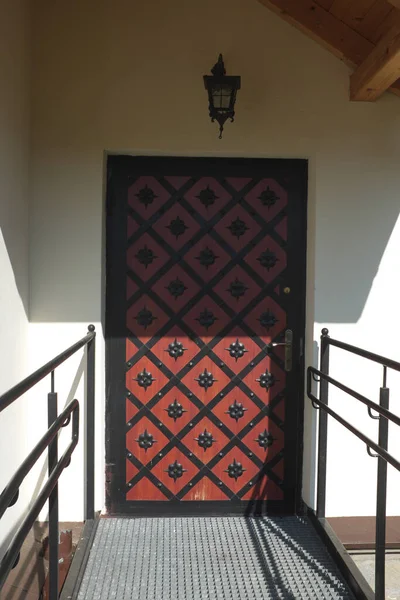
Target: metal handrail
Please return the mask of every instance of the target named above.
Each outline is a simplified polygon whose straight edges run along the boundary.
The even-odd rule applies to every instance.
[[[57,395],[55,391],[55,369],[80,349],[86,347],[86,364],[87,374],[86,378],[85,433],[85,507],[84,516],[86,521],[94,520],[94,429],[95,389],[95,326],[89,325],[87,335],[9,390],[0,397],[0,413],[45,377],[51,374],[51,390],[48,394],[48,430],[25,459],[4,489],[0,497],[0,520],[6,510],[17,502],[21,484],[47,447],[48,450],[48,479],[14,535],[0,563],[0,592],[13,566],[18,563],[20,550],[25,539],[47,500],[49,501],[49,600],[57,600],[59,592],[59,558],[58,481],[63,471],[70,463],[72,454],[79,441],[79,401],[74,399],[58,416]],[[62,457],[58,460],[58,432],[70,423],[72,417],[71,441]]]
[[[312,386],[311,381],[312,375],[316,375],[321,379],[325,380],[346,393],[380,414],[400,427],[400,417],[389,411],[373,401],[369,399],[333,378],[325,374],[321,371],[313,367],[308,367],[307,372],[308,380],[307,389],[310,391]],[[312,401],[320,405],[321,403],[313,396]],[[324,408],[323,403],[321,407]]]
[[[369,455],[378,459],[377,480],[375,563],[375,600],[385,600],[385,573],[386,527],[387,475],[387,464],[391,464],[396,470],[400,471],[400,462],[388,452],[388,429],[389,421],[400,427],[400,418],[389,410],[389,389],[387,385],[387,369],[400,370],[400,363],[382,356],[343,342],[330,338],[328,329],[322,329],[320,355],[320,370],[308,366],[307,373],[307,394],[315,408],[320,411],[318,441],[317,494],[317,504],[316,515],[320,520],[325,520],[326,504],[327,441],[328,415],[333,418],[358,438],[366,444]],[[379,392],[379,405],[358,392],[329,376],[331,345],[376,363],[383,366],[383,382]],[[329,384],[334,386],[367,406],[369,416],[374,419],[379,419],[379,439],[377,443],[364,434],[328,406],[329,394]],[[312,392],[313,381],[317,381],[319,385],[319,399]],[[370,410],[376,411],[379,416],[375,417]],[[377,453],[372,455],[371,448]]]
[[[354,354],[372,361],[388,368],[398,371],[400,371],[400,363],[391,359],[382,356],[360,348],[340,341],[329,337],[329,345],[334,346]]]
[[[64,469],[69,465],[72,454],[79,440],[79,404],[78,400],[73,400],[42,438],[39,443],[29,455],[4,490],[0,499],[0,515],[2,515],[9,506],[6,499],[16,497],[19,487],[46,447],[48,447],[58,433],[69,421],[72,413],[72,439],[67,449],[50,474],[44,487],[20,526],[14,535],[0,564],[0,591],[13,567],[17,564],[20,551],[24,541],[45,503],[49,498],[57,483]]]
[[[15,504],[14,500],[18,497],[20,486],[32,468],[45,450],[55,438],[60,430],[69,424],[71,413],[79,412],[79,404],[78,400],[73,400],[63,411],[34,448],[18,469],[12,478],[6,486],[0,496],[0,519],[11,505]]]
[[[0,396],[0,413],[11,404],[53,371],[81,348],[85,346],[94,339],[95,335],[94,325],[90,325],[88,334],[83,338],[30,375]]]
[[[308,368],[307,391],[308,397],[324,411],[336,420],[357,437],[363,441],[369,448],[373,448],[383,459],[399,471],[400,471],[400,462],[396,459],[384,449],[352,425],[346,420],[322,402],[312,394],[311,389],[312,382],[311,373],[313,372],[322,373],[310,367]],[[388,411],[384,411],[390,415],[390,416],[383,415],[378,404],[375,410],[379,410],[384,418],[390,419],[391,421],[400,420],[396,416]],[[326,378],[328,381],[332,378]]]

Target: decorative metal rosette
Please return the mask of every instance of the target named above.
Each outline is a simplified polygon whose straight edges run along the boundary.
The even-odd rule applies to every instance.
[[[236,277],[236,279],[230,283],[230,287],[226,290],[229,291],[233,298],[237,298],[235,299],[238,300],[245,295],[246,292],[249,288],[242,282]]]
[[[183,295],[187,288],[182,281],[178,278],[174,279],[176,280],[172,280],[166,288],[172,296],[176,299]]]
[[[205,370],[200,374],[198,378],[195,378],[195,381],[197,381],[200,387],[204,388],[206,390],[211,387],[213,386],[214,382],[218,381],[213,377],[212,373],[208,372],[207,369],[203,369]]]
[[[188,228],[184,221],[178,216],[170,222],[170,223],[167,227],[170,231],[173,236],[177,239],[182,235],[183,235]]]
[[[169,417],[174,419],[174,421],[175,421],[181,417],[182,417],[183,413],[187,412],[179,402],[175,399],[173,403],[172,403],[165,409],[163,409],[167,411]]]
[[[139,250],[135,256],[141,265],[142,264],[147,270],[147,268],[154,260],[158,258],[155,254],[152,249],[148,248],[146,244],[143,248],[139,249]]]
[[[209,269],[208,268],[214,264],[216,259],[219,258],[213,251],[214,250],[210,249],[207,245],[207,247],[200,251],[199,255],[195,258],[199,261],[201,265],[206,267],[207,271]]]
[[[237,423],[237,421],[244,416],[245,411],[249,410],[248,409],[244,407],[242,403],[238,403],[236,399],[235,399],[234,403],[230,405],[228,411],[224,414],[229,414],[231,418],[235,419]]]
[[[180,357],[184,355],[184,351],[188,350],[184,347],[182,342],[177,341],[176,337],[175,340],[169,344],[167,350],[166,348],[166,352],[168,352],[170,356],[176,360]]]
[[[268,271],[274,267],[278,261],[278,259],[274,253],[268,248],[267,248],[257,259],[263,267],[265,267]]]
[[[278,200],[280,199],[277,195],[273,190],[272,191],[268,185],[266,189],[266,190],[263,191],[258,198],[262,203],[263,205],[268,207],[269,208],[275,205]]]
[[[146,185],[146,186],[139,191],[137,195],[138,198],[140,203],[144,205],[146,209],[150,204],[152,204],[155,198],[157,198],[156,194],[153,191],[153,190]]]
[[[205,309],[205,310],[201,312],[199,317],[196,319],[199,323],[200,325],[204,327],[208,330],[214,323],[217,319],[212,312],[207,309]]]
[[[237,216],[236,220],[232,221],[231,225],[227,228],[231,231],[232,235],[238,239],[245,234],[248,229],[249,229],[245,222],[238,217]]]
[[[163,471],[169,474],[167,475],[175,481],[179,478],[183,476],[183,475],[187,470],[183,468],[182,464],[180,464],[176,459],[175,462],[169,465],[167,470]]]
[[[246,470],[247,469],[244,469],[241,463],[236,461],[236,459],[234,459],[233,463],[231,463],[225,471],[228,475],[229,477],[235,479],[236,482],[239,477],[241,477]]]
[[[224,349],[228,351],[229,351],[231,357],[235,358],[236,363],[238,359],[244,356],[245,353],[249,351],[245,348],[244,344],[237,339],[236,341],[231,343],[229,347],[229,348]]]
[[[267,371],[266,372],[260,375],[259,379],[255,380],[259,383],[260,387],[269,390],[275,383],[275,378],[273,374]]]
[[[144,307],[136,316],[135,318],[138,324],[146,329],[150,326],[157,317],[154,317],[151,311],[145,307]]]
[[[158,441],[154,439],[153,435],[148,432],[146,428],[144,432],[145,433],[141,433],[136,441],[137,443],[138,441],[139,446],[147,452],[147,450],[153,446],[153,445]]]
[[[197,441],[198,445],[206,451],[207,449],[212,447],[213,443],[217,442],[216,441],[213,437],[213,435],[205,429],[204,432],[200,433],[198,437],[199,438],[195,438],[195,441]]]
[[[266,450],[269,447],[273,444],[274,440],[273,436],[265,429],[264,432],[260,432],[259,437],[253,441],[257,442],[260,447]]]
[[[268,310],[260,315],[260,317],[258,320],[262,326],[268,330],[272,328],[277,322],[278,321],[274,315]]]
[[[203,190],[202,189],[197,197],[206,209],[214,204],[217,197],[213,190],[211,189],[209,185],[204,189]]]
[[[152,385],[152,384],[156,379],[152,377],[152,374],[145,369],[147,368],[144,368],[144,370],[138,374],[136,378],[134,378],[134,381],[137,381],[138,385],[146,390],[148,390],[146,389]]]

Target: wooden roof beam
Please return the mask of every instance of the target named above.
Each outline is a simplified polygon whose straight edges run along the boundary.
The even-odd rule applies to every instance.
[[[400,76],[400,24],[397,23],[382,39],[362,63],[350,77],[350,96],[351,100],[364,101],[373,101],[380,97]]]
[[[372,50],[374,45],[327,10],[312,0],[259,0],[261,3],[307,35],[341,59],[347,64],[353,67],[359,65]]]
[[[313,0],[259,0],[260,3],[279,15],[283,19],[299,29],[321,45],[326,48],[348,65],[354,67],[361,65],[374,50],[375,46],[365,38],[318,4]],[[391,91],[400,96],[400,81],[396,80],[391,87]]]

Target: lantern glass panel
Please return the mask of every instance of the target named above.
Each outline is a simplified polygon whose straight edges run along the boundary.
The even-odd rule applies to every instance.
[[[231,101],[232,88],[225,85],[215,84],[212,88],[213,103],[216,110],[229,110]]]

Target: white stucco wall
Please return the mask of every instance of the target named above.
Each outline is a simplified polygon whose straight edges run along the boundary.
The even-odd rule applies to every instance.
[[[27,372],[28,310],[29,306],[28,245],[29,212],[28,208],[29,144],[29,105],[30,101],[29,74],[29,21],[26,0],[0,0],[0,200],[0,312],[1,316],[0,335],[0,394],[18,382]],[[26,414],[27,399],[22,399],[0,414],[0,489],[2,489],[24,457],[29,421]],[[30,497],[28,486],[22,486],[19,504],[8,511],[0,523],[0,540],[3,541],[13,524],[17,522]]]
[[[400,173],[400,100],[387,93],[377,104],[357,104],[348,102],[349,71],[343,64],[255,1],[221,0],[155,2],[75,0],[68,3],[37,0],[34,7],[32,192],[31,243],[31,343],[33,368],[85,333],[87,324],[94,321],[99,332],[97,398],[97,507],[102,507],[104,483],[104,354],[101,323],[103,316],[103,269],[104,152],[160,155],[268,157],[300,157],[309,159],[309,222],[308,243],[307,362],[313,362],[320,329],[327,324],[333,335],[399,359],[400,320],[397,313],[400,294],[399,272],[400,240],[399,205]],[[328,508],[329,515],[361,515],[374,513],[374,461],[367,457],[364,446],[335,426],[330,426]],[[210,123],[202,77],[212,66],[221,51],[229,73],[242,75],[242,88],[238,95],[236,122],[227,125],[223,140],[218,140],[216,126]],[[62,518],[75,519],[81,517],[82,487],[81,456],[76,455],[61,490],[73,490],[64,501]],[[310,405],[306,400],[305,423],[304,499],[313,503],[314,419]],[[350,358],[333,354],[334,372],[376,398],[378,380],[372,382],[373,369],[363,365],[356,378],[350,378]],[[370,421],[349,399],[336,396],[331,401],[367,433],[376,432],[376,422]],[[398,498],[400,475],[391,476],[390,514],[399,514]],[[68,395],[76,368],[76,360],[64,377],[64,396]]]

